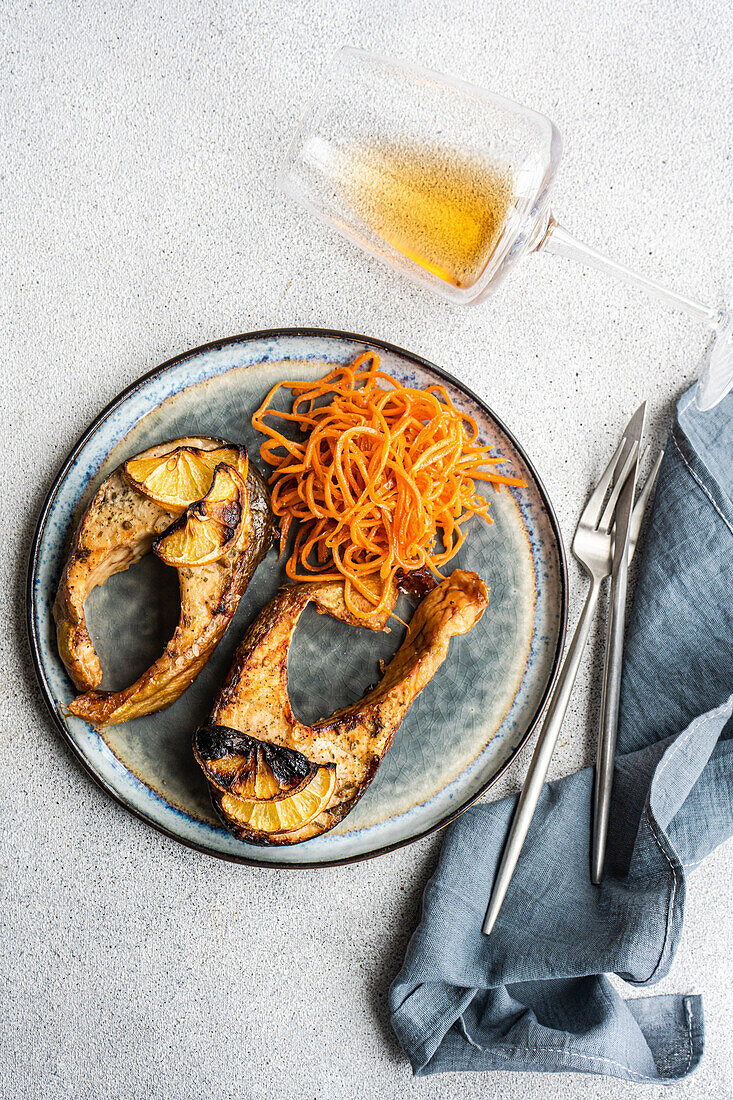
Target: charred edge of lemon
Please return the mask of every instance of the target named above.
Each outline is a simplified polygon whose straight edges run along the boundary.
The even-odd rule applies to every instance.
[[[209,783],[225,794],[231,794],[245,801],[259,802],[279,800],[301,791],[314,779],[319,766],[294,749],[257,739],[230,727],[218,725],[203,725],[196,730],[193,739],[193,752]]]

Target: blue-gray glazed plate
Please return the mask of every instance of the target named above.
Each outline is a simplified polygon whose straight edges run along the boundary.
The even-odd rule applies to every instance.
[[[523,449],[489,409],[458,381],[425,360],[379,340],[328,330],[285,329],[247,334],[205,346],[167,362],[128,388],[97,417],[61,469],[42,511],[31,554],[28,600],[29,632],[39,681],[57,727],[93,778],[125,807],[172,838],[210,855],[244,863],[286,867],[325,866],[368,858],[411,842],[448,823],[489,788],[523,746],[538,719],[554,679],[564,638],[566,611],[566,566],[559,528],[543,487]],[[285,579],[273,549],[257,571],[225,638],[194,685],[168,710],[99,732],[65,712],[75,692],[57,652],[52,606],[71,530],[98,483],[122,461],[157,442],[186,435],[210,434],[245,443],[258,462],[258,439],[249,419],[273,383],[284,378],[318,378],[333,363],[348,362],[366,348],[379,353],[383,367],[406,384],[419,386],[442,381],[456,405],[478,420],[481,439],[507,460],[505,468],[528,481],[526,490],[490,490],[493,526],[473,518],[469,536],[453,564],[478,572],[491,588],[489,609],[469,635],[452,640],[449,658],[411,708],[371,786],[352,812],[334,831],[297,846],[262,848],[239,842],[219,825],[191,750],[191,731],[206,714],[244,630]],[[178,618],[177,574],[151,555],[91,593],[87,606],[87,620],[105,671],[104,688],[117,689],[132,681],[159,655]],[[381,635],[340,624],[308,610],[303,616],[291,650],[289,685],[294,711],[308,722],[360,697],[378,677],[377,661],[392,654],[402,638],[402,626]]]

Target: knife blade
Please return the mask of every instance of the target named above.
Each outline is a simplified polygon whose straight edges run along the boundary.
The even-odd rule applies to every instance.
[[[628,583],[629,546],[640,451],[646,416],[646,402],[643,402],[631,419],[625,431],[627,447],[637,449],[632,469],[623,487],[615,510],[613,536],[613,561],[601,708],[601,716],[595,776],[591,860],[591,882],[601,884],[604,875],[606,846],[610,813],[618,719]]]

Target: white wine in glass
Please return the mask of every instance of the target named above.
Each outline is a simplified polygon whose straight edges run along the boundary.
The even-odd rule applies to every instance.
[[[281,189],[317,216],[403,274],[456,303],[475,304],[491,295],[518,261],[539,248],[589,264],[643,290],[698,319],[717,332],[715,343],[697,392],[698,406],[710,409],[733,384],[733,324],[730,312],[679,294],[619,264],[577,240],[553,218],[548,201],[562,151],[561,137],[550,118],[456,79],[353,48],[343,48],[330,63],[288,149],[279,177]]]

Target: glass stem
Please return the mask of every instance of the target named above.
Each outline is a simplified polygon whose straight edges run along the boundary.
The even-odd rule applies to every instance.
[[[638,287],[672,307],[681,310],[714,328],[721,323],[721,309],[707,306],[697,300],[675,293],[656,281],[643,276],[605,256],[593,248],[582,243],[555,221],[550,214],[546,230],[537,247],[567,258],[573,259],[611,275],[628,284]]]

